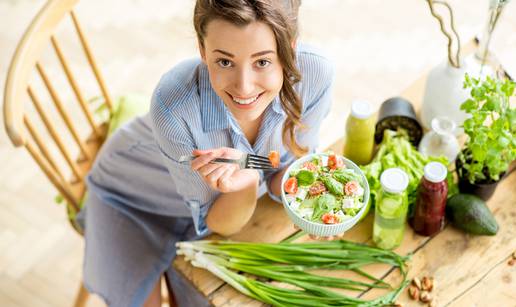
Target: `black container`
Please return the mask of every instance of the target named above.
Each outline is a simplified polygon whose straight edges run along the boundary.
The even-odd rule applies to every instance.
[[[472,184],[465,178],[459,178],[458,186],[461,193],[468,194],[472,194],[477,196],[483,200],[487,201],[491,198],[495,191],[497,186],[500,181],[492,182],[494,183],[480,184]]]
[[[384,130],[388,129],[396,131],[399,127],[405,129],[408,133],[410,141],[413,145],[417,147],[423,135],[423,130],[421,125],[418,121],[412,104],[407,100],[401,97],[393,97],[383,102],[380,108],[375,130],[375,143],[380,144],[383,138]]]
[[[482,200],[487,201],[491,198],[494,193],[499,182],[504,178],[506,173],[500,174],[500,179],[497,181],[483,183],[479,183],[471,184],[467,178],[462,177],[458,175],[458,183],[459,191],[462,193],[475,195],[482,199]],[[462,163],[459,158],[456,158],[455,165],[457,170],[457,174],[459,174],[459,169],[461,169],[464,173],[464,169],[462,169]]]

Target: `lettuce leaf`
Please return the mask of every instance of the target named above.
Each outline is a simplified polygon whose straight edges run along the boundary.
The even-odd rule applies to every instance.
[[[415,203],[417,190],[420,181],[424,173],[423,169],[426,164],[432,161],[437,161],[447,166],[449,162],[446,157],[442,156],[438,157],[428,157],[422,154],[410,143],[408,135],[405,130],[399,129],[398,131],[384,130],[384,137],[379,147],[376,155],[370,164],[361,167],[368,181],[370,188],[372,206],[376,204],[377,196],[381,189],[380,178],[381,173],[388,168],[397,167],[405,171],[409,178],[409,183],[406,191],[408,198],[409,205],[411,206]],[[449,190],[448,197],[450,197],[458,192],[457,186],[453,179],[452,173],[448,171],[448,182]]]
[[[310,185],[315,182],[316,178],[317,177],[315,173],[309,170],[301,169],[296,175],[296,177],[300,186],[306,186]]]
[[[327,194],[323,194],[317,198],[317,201],[314,207],[314,211],[312,217],[312,221],[316,222],[320,222],[322,215],[328,212],[331,212],[337,207],[338,203],[333,195],[326,193]]]

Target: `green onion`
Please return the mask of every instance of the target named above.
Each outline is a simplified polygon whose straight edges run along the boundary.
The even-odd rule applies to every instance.
[[[177,254],[182,255],[195,266],[208,270],[245,295],[274,306],[365,306],[375,306],[393,303],[401,291],[408,283],[406,262],[411,256],[401,256],[396,253],[361,244],[342,240],[299,243],[283,242],[274,244],[270,243],[254,243],[223,241],[203,241],[179,242]],[[397,267],[405,279],[395,288],[385,282],[361,270],[362,266],[381,263]],[[370,301],[337,293],[328,288],[338,288],[363,292],[373,288],[392,289],[388,294]],[[348,270],[367,278],[369,282],[360,281],[344,278],[322,276],[309,271],[314,269],[337,270]],[[275,281],[292,285],[295,289],[288,289],[272,284],[266,281]],[[253,275],[265,280],[256,280]]]

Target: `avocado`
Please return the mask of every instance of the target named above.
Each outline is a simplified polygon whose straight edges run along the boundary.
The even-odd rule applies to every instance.
[[[476,196],[468,194],[457,194],[448,199],[446,207],[446,213],[449,220],[454,226],[467,232],[478,235],[495,235],[499,228],[497,223],[491,212],[484,201]]]

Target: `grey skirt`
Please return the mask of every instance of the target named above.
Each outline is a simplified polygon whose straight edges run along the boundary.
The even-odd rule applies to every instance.
[[[85,205],[78,218],[84,220],[85,232],[85,247],[83,276],[85,287],[92,293],[98,294],[110,306],[142,306],[156,283],[164,272],[168,274],[179,306],[204,306],[209,304],[195,288],[172,268],[172,262],[176,253],[175,245],[177,241],[198,239],[190,212],[184,205],[174,188],[167,169],[163,165],[159,150],[153,141],[152,132],[144,119],[138,118],[122,128],[109,139],[101,150],[88,177],[88,194],[85,200]]]

